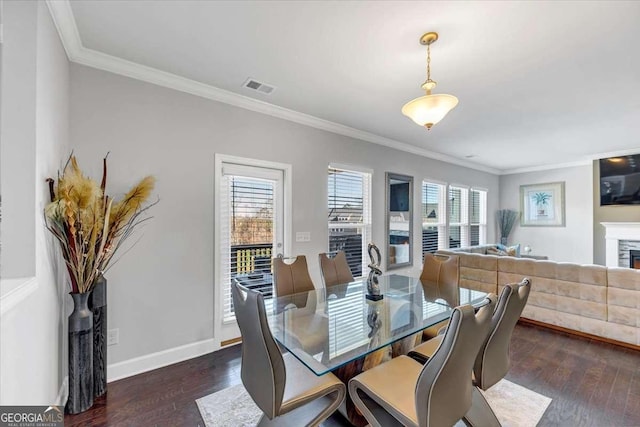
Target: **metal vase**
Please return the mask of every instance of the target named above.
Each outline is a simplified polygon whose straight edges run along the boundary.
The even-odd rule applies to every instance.
[[[94,397],[99,397],[105,394],[107,389],[107,281],[101,274],[96,280],[92,291],[89,305],[93,314],[93,378]]]
[[[66,408],[66,413],[75,414],[85,411],[91,407],[94,401],[93,378],[93,315],[88,305],[90,292],[85,293],[71,293],[74,304],[74,309],[68,319],[68,359],[69,393]]]

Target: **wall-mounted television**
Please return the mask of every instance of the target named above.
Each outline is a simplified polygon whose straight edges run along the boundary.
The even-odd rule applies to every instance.
[[[599,160],[600,178],[600,206],[617,205],[640,204],[640,154],[614,157]]]
[[[390,186],[390,199],[389,201],[390,205],[389,210],[393,212],[409,212],[409,203],[410,199],[409,190],[409,182],[403,182],[401,183],[392,183]]]

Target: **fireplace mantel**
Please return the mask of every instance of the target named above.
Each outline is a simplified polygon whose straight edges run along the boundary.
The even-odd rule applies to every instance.
[[[619,266],[619,240],[640,241],[640,222],[602,222],[601,225],[605,226],[606,232],[605,236],[606,244],[606,266],[611,267],[628,267],[628,265]]]

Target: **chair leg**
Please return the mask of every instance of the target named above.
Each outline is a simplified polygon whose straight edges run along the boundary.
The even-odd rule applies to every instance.
[[[401,423],[374,400],[368,396],[366,392],[360,389],[354,383],[354,387],[350,387],[350,395],[353,400],[355,405],[366,419],[370,427],[402,427]]]
[[[468,427],[500,427],[501,425],[491,407],[477,387],[474,387],[472,397],[472,406],[462,420]]]
[[[344,399],[345,395],[344,389],[339,389],[290,411],[271,420],[263,414],[256,427],[299,427],[303,426],[310,427],[317,427],[337,410]]]

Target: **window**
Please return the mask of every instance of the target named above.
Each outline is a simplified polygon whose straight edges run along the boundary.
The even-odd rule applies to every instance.
[[[274,246],[283,241],[282,208],[282,171],[277,170],[224,163],[220,184],[220,249],[221,259],[220,280],[223,300],[222,313],[223,322],[232,322],[235,318],[230,286],[232,279],[251,289],[260,291],[267,297],[272,295],[271,257],[275,255]]]
[[[457,248],[465,246],[469,246],[469,231],[468,227],[469,223],[468,206],[468,189],[463,187],[449,186],[448,196],[449,208],[449,248]]]
[[[487,190],[470,189],[470,244],[473,245],[486,244],[487,224]]]
[[[422,182],[422,253],[433,253],[439,249],[448,247],[446,243],[446,200],[445,195],[446,186],[442,184],[427,182]]]
[[[487,191],[480,189],[470,189],[460,186],[442,184],[423,180],[422,187],[422,246],[423,254],[432,253],[439,249],[456,248],[473,245],[485,244],[487,237]]]
[[[368,243],[370,234],[370,188],[371,174],[362,172],[347,170],[330,166],[328,170],[328,204],[329,252],[344,251],[353,276],[360,277],[366,272],[366,247]]]

